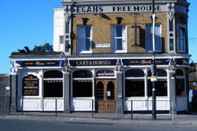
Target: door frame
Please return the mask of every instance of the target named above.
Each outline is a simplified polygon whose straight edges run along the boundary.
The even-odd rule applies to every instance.
[[[96,107],[95,105],[96,112],[108,113],[112,113],[116,112],[116,89],[117,91],[116,84],[116,79],[109,79],[103,78],[105,79],[96,79],[95,82],[95,103]],[[103,90],[102,94],[103,92],[102,97],[103,97],[100,101],[97,97],[97,84],[100,82],[102,82],[103,86]],[[111,82],[112,82],[114,87],[113,93],[112,95],[112,92],[110,96],[114,97],[112,99],[108,98],[107,98],[108,96],[107,95],[108,91],[107,93],[108,84]]]

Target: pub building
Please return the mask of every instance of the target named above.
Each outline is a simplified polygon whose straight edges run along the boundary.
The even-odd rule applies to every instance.
[[[51,111],[74,112],[108,112],[123,113],[131,111],[138,111],[147,112],[152,110],[152,81],[155,81],[156,97],[156,107],[157,111],[173,111],[180,112],[188,110],[188,80],[189,62],[190,56],[188,52],[188,11],[189,3],[185,0],[155,0],[155,8],[156,18],[154,34],[155,40],[155,52],[153,52],[152,31],[152,0],[76,0],[64,0],[61,7],[54,9],[54,31],[53,52],[45,53],[25,53],[13,52],[10,57],[11,61],[11,82],[12,86],[11,111]],[[155,67],[155,76],[152,76],[151,69],[154,60]]]

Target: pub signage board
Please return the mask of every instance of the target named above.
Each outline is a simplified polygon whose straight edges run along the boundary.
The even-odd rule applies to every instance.
[[[153,60],[151,59],[123,59],[123,64],[126,65],[151,65],[153,62]],[[171,59],[155,59],[155,64],[158,65],[168,65],[170,60]]]
[[[96,73],[96,77],[110,77],[114,76],[114,71],[110,70],[98,70]]]
[[[71,60],[69,61],[71,66],[115,66],[117,62],[117,59],[103,59],[105,60],[100,59],[98,60]],[[150,65],[154,62],[153,61],[152,59],[122,59],[123,66],[124,65],[128,66],[131,65]],[[169,65],[170,61],[170,59],[155,59],[155,64],[158,65]],[[177,65],[186,65],[188,64],[188,60],[186,59],[176,59],[175,61]]]
[[[98,59],[100,60],[70,60],[70,65],[73,66],[111,66],[116,65],[116,60],[114,59],[105,59],[107,60],[103,59]]]
[[[72,12],[74,14],[93,13],[116,13],[131,12],[152,12],[152,5],[150,4],[124,4],[112,5],[108,4],[108,5],[95,4],[93,5],[66,5],[65,8],[65,12],[70,13],[68,12]],[[157,12],[162,11],[167,11],[168,9],[165,4],[156,4],[155,7],[155,9]]]
[[[41,60],[37,60],[39,61],[19,61],[17,62],[20,66],[25,67],[30,67],[28,66],[32,67],[31,66],[35,67],[42,66],[40,67],[47,66],[45,67],[52,66],[63,66],[64,65],[64,61],[62,60],[51,60],[47,61]]]

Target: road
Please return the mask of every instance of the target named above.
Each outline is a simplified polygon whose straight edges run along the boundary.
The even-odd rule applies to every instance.
[[[132,120],[130,124],[128,122],[126,123],[118,123],[120,122],[114,123],[109,123],[102,122],[104,123],[98,122],[100,123],[93,122],[89,122],[91,123],[80,121],[82,122],[76,121],[66,121],[46,120],[26,120],[6,119],[0,119],[0,131],[195,131],[197,130],[197,126],[196,125],[188,124],[177,124],[173,125],[173,124],[159,122],[159,123],[154,121],[146,123],[142,122],[137,123],[139,122],[132,123]]]

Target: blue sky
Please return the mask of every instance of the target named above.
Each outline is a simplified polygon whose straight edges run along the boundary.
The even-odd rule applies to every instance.
[[[11,0],[13,1],[7,0],[0,0],[0,17],[1,15],[0,24],[0,42],[1,46],[0,51],[0,73],[9,73],[10,65],[9,58],[10,52],[18,50],[16,49],[21,49],[25,46],[29,46],[31,48],[37,45],[42,44],[46,42],[52,43],[53,35],[53,8],[60,6],[60,0]],[[197,43],[197,14],[196,16],[197,8],[197,0],[188,0],[191,2],[189,18],[189,30],[190,54],[192,54],[192,59],[197,63],[197,47],[195,43]]]

